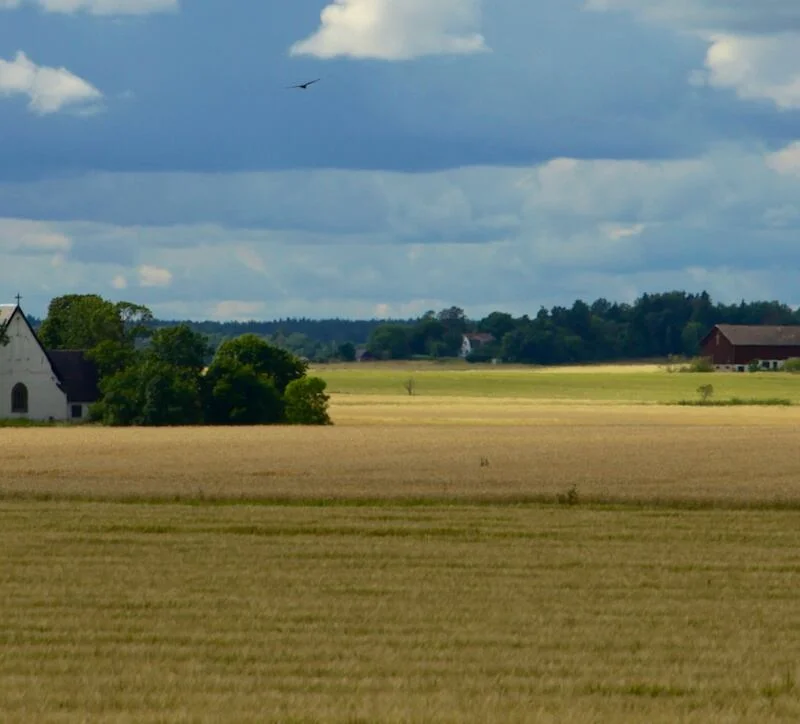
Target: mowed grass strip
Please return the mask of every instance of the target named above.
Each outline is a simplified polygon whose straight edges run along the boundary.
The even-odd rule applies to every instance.
[[[3,502],[0,532],[0,717],[5,722],[163,722],[170,721],[439,722],[664,722],[797,721],[800,716],[797,652],[800,624],[795,592],[800,584],[800,528],[797,514],[784,512],[627,512],[572,508],[447,507],[443,508],[297,508],[254,506],[212,507]]]
[[[470,406],[460,401],[448,407],[441,397],[431,405],[407,404],[349,408],[352,423],[325,427],[301,427],[126,429],[114,428],[4,429],[0,434],[0,496],[78,496],[97,499],[182,499],[289,501],[470,501],[507,502],[554,499],[574,487],[583,501],[684,504],[703,503],[732,506],[800,505],[800,456],[794,454],[800,434],[800,408],[711,408],[533,405],[526,407],[508,401],[499,409],[486,404]],[[435,416],[450,417],[450,422],[429,424]],[[510,423],[518,416],[526,415],[526,424]]]
[[[432,396],[524,398],[533,400],[600,401],[636,403],[663,403],[698,398],[697,387],[704,384],[713,384],[715,398],[773,399],[784,398],[800,404],[800,377],[787,373],[774,372],[752,373],[669,373],[654,365],[547,368],[490,366],[440,366],[428,363],[406,364],[354,363],[349,365],[317,366],[311,372],[326,380],[330,393],[342,395],[360,395],[409,396],[403,384],[410,378],[414,379],[416,396]]]

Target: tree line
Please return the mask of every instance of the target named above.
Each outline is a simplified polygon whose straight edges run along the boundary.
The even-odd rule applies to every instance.
[[[757,301],[726,305],[713,302],[707,292],[692,294],[681,290],[654,294],[643,294],[632,303],[619,303],[600,298],[590,304],[578,299],[570,306],[542,307],[534,317],[523,315],[518,317],[496,310],[480,320],[468,320],[462,309],[455,306],[437,313],[430,311],[411,324],[390,323],[378,326],[371,334],[366,347],[376,356],[385,359],[406,359],[416,356],[451,356],[457,352],[464,334],[481,332],[490,334],[494,341],[479,346],[467,357],[468,361],[481,362],[496,359],[510,363],[550,365],[667,357],[671,355],[693,357],[699,353],[701,339],[716,324],[785,325],[800,324],[800,312],[778,301]]]
[[[252,333],[243,334],[225,341],[213,350],[206,336],[182,323],[170,326],[154,324],[153,314],[147,307],[127,302],[112,303],[96,294],[59,296],[50,302],[47,316],[38,327],[38,336],[46,349],[81,349],[95,364],[99,374],[100,400],[91,407],[91,419],[110,425],[291,424],[330,424],[325,381],[308,375],[308,362]]]
[[[602,298],[589,303],[578,299],[570,306],[543,307],[533,316],[494,311],[480,319],[469,319],[461,308],[454,306],[406,320],[366,320],[289,318],[265,322],[163,321],[145,315],[137,321],[148,335],[163,329],[186,328],[206,339],[204,362],[209,366],[221,346],[250,334],[307,362],[354,361],[358,350],[367,350],[378,359],[443,358],[458,356],[464,334],[478,332],[490,333],[495,341],[478,347],[467,359],[475,363],[495,359],[510,363],[555,364],[698,355],[701,337],[716,324],[800,324],[800,312],[778,301],[755,301],[732,304],[714,303],[708,293],[667,292],[640,295],[633,303],[612,302]],[[123,301],[121,308],[127,316],[131,312]]]

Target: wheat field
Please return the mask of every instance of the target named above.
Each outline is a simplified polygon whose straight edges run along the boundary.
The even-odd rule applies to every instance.
[[[791,722],[800,717],[800,623],[795,592],[800,579],[800,457],[794,453],[800,434],[800,407],[698,408],[577,399],[542,400],[516,396],[358,394],[353,391],[332,396],[332,427],[116,429],[94,427],[0,428],[0,719],[4,722],[640,722]]]
[[[797,654],[800,623],[795,593],[800,580],[800,530],[795,513],[770,511],[632,511],[559,506],[310,507],[306,506],[137,504],[2,501],[0,570],[0,716],[3,722],[539,722],[794,722],[800,715]]]
[[[479,400],[444,398],[392,398],[347,396],[332,405],[335,426],[320,428],[303,427],[123,429],[89,427],[3,429],[0,433],[0,495],[69,496],[95,499],[188,498],[271,500],[325,500],[329,499],[400,500],[415,498],[495,501],[552,499],[574,486],[585,501],[708,501],[731,504],[800,503],[800,457],[792,453],[800,436],[800,408],[695,408],[564,403],[547,404],[526,400]]]

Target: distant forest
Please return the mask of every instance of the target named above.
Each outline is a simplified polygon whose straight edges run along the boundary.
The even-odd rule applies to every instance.
[[[612,302],[602,298],[589,303],[577,299],[571,306],[542,307],[534,316],[516,316],[497,310],[481,319],[468,319],[460,307],[430,311],[416,319],[394,320],[368,320],[288,318],[271,321],[230,322],[171,320],[154,320],[149,324],[155,329],[185,322],[191,329],[207,336],[213,348],[227,340],[250,332],[307,359],[318,362],[354,359],[358,350],[366,349],[378,359],[440,358],[456,356],[460,350],[463,333],[488,331],[495,341],[477,348],[468,361],[480,362],[496,359],[509,363],[558,364],[697,355],[701,338],[716,324],[800,324],[800,311],[777,301],[756,301],[727,305],[713,302],[707,293],[692,294],[682,291],[671,292],[644,294],[632,303]]]

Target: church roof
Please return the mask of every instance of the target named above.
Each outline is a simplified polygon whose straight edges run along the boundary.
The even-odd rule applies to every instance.
[[[99,377],[97,369],[94,363],[85,357],[84,352],[80,350],[46,350],[63,389],[66,393],[68,402],[96,402],[100,396],[98,385]]]

